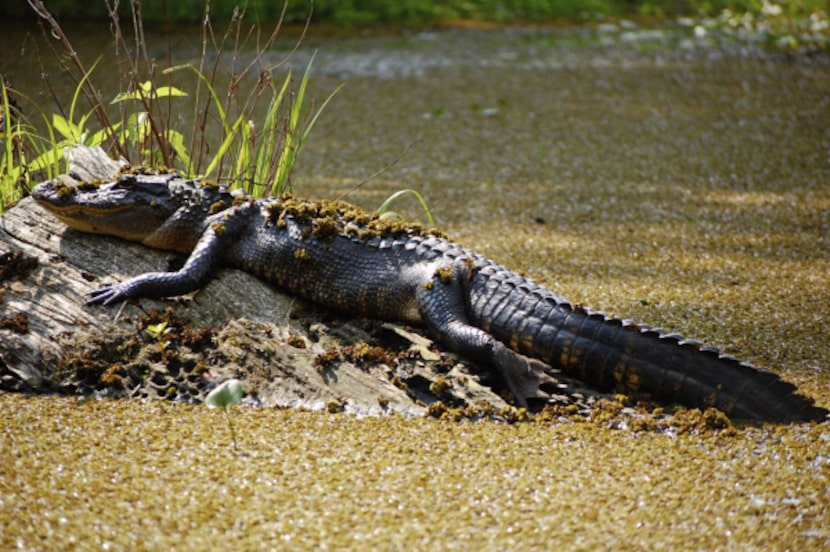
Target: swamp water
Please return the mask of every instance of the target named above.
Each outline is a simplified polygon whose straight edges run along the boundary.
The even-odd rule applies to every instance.
[[[341,82],[347,82],[319,120],[301,156],[293,181],[301,195],[345,198],[371,208],[397,189],[414,188],[424,194],[441,226],[458,241],[531,276],[574,301],[700,338],[782,375],[826,407],[830,405],[830,130],[830,65],[827,58],[760,53],[736,46],[707,48],[667,33],[655,40],[547,29],[453,30],[367,38],[309,38],[289,64],[298,73],[317,49],[310,95],[320,101]],[[703,435],[636,433],[584,424],[508,425],[344,416],[263,409],[235,409],[234,418],[243,455],[233,452],[221,412],[162,402],[96,401],[3,394],[0,457],[0,544],[30,549],[111,548],[302,547],[510,548],[518,546],[588,548],[821,548],[830,546],[830,434],[827,425],[753,428]],[[40,69],[16,53],[11,32],[3,41],[3,71],[25,92]],[[187,62],[194,35],[177,40],[176,49]],[[392,164],[379,176],[354,190],[356,184]],[[415,217],[416,207],[400,206]]]

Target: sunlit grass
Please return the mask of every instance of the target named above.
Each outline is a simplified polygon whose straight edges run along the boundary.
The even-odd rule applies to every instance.
[[[265,41],[260,43],[258,26],[244,24],[244,12],[237,12],[220,40],[215,37],[206,2],[203,29],[203,50],[199,64],[172,65],[172,56],[168,56],[168,67],[158,72],[155,59],[148,59],[141,17],[141,3],[132,3],[135,43],[127,45],[117,15],[111,20],[125,64],[124,87],[106,103],[93,78],[99,60],[87,67],[58,23],[41,0],[30,0],[30,7],[43,19],[64,50],[53,53],[73,60],[65,69],[77,83],[67,111],[57,103],[52,114],[43,116],[44,135],[38,134],[34,125],[28,124],[9,97],[10,91],[2,80],[2,122],[0,172],[0,210],[25,194],[32,184],[65,170],[65,152],[73,145],[100,146],[134,165],[178,172],[187,178],[210,178],[232,187],[241,187],[254,196],[278,194],[290,187],[290,175],[315,123],[339,87],[311,114],[306,113],[306,94],[313,57],[298,84],[291,71],[276,85],[275,73],[287,58],[274,65],[263,64],[263,55],[273,45],[283,21],[281,17]],[[199,77],[192,91],[173,86],[170,79],[174,72],[191,70]],[[196,107],[196,123],[183,123],[184,118],[173,115],[188,95]],[[255,36],[258,44],[252,61],[238,69],[240,54]],[[257,70],[257,87],[248,94],[237,85],[253,70]],[[257,102],[262,96],[270,102],[265,119],[259,124],[254,121]],[[220,144],[209,144],[205,137],[216,133],[205,128],[211,124],[220,125]],[[219,64],[225,49],[233,50],[227,66]],[[218,90],[218,82],[227,82],[227,91]],[[216,59],[212,67],[207,63],[207,58]],[[90,106],[86,112],[81,107],[84,101]],[[188,124],[189,128],[179,128],[175,125]],[[207,44],[213,44],[213,51],[208,51]],[[209,97],[203,102],[204,90]]]
[[[58,153],[55,131],[44,114],[40,113],[47,129],[47,136],[41,136],[17,106],[17,100],[26,101],[27,97],[8,85],[0,74],[0,212],[26,194],[34,179],[43,176],[50,178],[60,172],[62,154]]]
[[[298,156],[319,116],[342,85],[335,89],[313,114],[307,123],[303,124],[303,109],[306,91],[313,60],[313,55],[292,100],[289,96],[289,89],[294,77],[290,71],[279,88],[270,80],[271,100],[261,128],[258,133],[256,122],[241,115],[231,122],[210,79],[195,67],[189,64],[168,68],[165,74],[185,69],[193,70],[208,90],[222,126],[224,138],[212,159],[202,174],[195,174],[188,153],[175,145],[178,154],[185,162],[185,175],[212,178],[229,157],[234,168],[229,178],[217,177],[242,187],[248,193],[257,197],[279,194],[289,189],[289,178]]]

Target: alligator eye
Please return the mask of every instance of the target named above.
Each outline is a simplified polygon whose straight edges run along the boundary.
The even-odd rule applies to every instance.
[[[171,192],[166,181],[145,176],[139,178],[134,175],[124,175],[117,181],[111,184],[110,190],[115,191],[121,191],[131,195],[147,196],[149,198],[161,198],[169,196]]]
[[[123,174],[115,184],[113,188],[128,189],[126,190],[134,189],[137,182],[136,175],[132,174]]]

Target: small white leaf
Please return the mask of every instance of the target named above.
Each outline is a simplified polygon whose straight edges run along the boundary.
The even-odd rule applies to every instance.
[[[205,399],[205,404],[211,408],[225,408],[239,403],[244,393],[240,381],[236,379],[231,379],[222,383],[209,393]]]

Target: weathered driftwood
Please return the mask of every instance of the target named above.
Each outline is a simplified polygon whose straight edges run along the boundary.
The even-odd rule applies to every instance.
[[[417,413],[436,399],[456,406],[473,405],[482,401],[500,409],[507,403],[469,371],[469,365],[429,352],[427,338],[397,328],[336,317],[333,324],[319,323],[323,312],[285,295],[272,286],[238,270],[223,270],[203,289],[188,297],[161,301],[144,299],[115,308],[84,305],[86,294],[103,285],[149,271],[168,270],[176,255],[113,238],[84,234],[68,229],[28,197],[0,217],[0,387],[33,392],[49,391],[144,396],[169,396],[198,401],[204,390],[229,377],[242,378],[251,401],[274,406],[304,406],[370,413],[389,411]],[[212,329],[198,347],[167,340],[166,335],[155,337],[139,326],[139,319],[152,309],[164,309],[175,306],[175,316],[185,320],[187,328],[177,327],[174,337],[203,328]],[[84,180],[113,178],[120,166],[102,159],[92,150],[75,148],[70,174]],[[386,347],[384,355],[360,354],[364,343]],[[198,368],[171,374],[172,365]],[[97,378],[117,385],[99,386]]]

